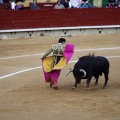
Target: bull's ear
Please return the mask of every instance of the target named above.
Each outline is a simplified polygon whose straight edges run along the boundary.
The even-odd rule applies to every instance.
[[[92,53],[93,58],[95,55],[95,53]]]
[[[88,55],[89,56],[91,56],[90,52]]]

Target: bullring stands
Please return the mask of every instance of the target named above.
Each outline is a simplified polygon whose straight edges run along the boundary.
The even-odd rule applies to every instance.
[[[45,3],[47,1],[45,0],[37,0],[38,3]],[[50,2],[57,2],[57,0],[50,0]],[[33,2],[33,0],[30,0],[30,2]]]
[[[23,2],[17,2],[16,5],[23,4],[25,8],[26,7],[30,7],[30,0],[26,0]]]
[[[50,2],[46,2],[46,0],[37,0],[37,3],[41,10],[42,9],[53,9],[57,1],[58,0],[50,0]],[[30,6],[33,2],[33,0],[29,0],[30,2]]]
[[[50,9],[48,8],[52,9],[51,8],[53,9],[54,5],[56,4],[57,0],[50,0],[49,4],[48,2],[47,4],[46,0],[37,0],[37,2],[41,9]],[[17,2],[16,5],[18,5],[23,4],[25,8],[25,9],[29,9],[31,4],[33,3],[33,0],[26,0],[23,2]],[[6,8],[6,4],[0,4],[0,10],[6,10],[6,9],[10,10],[11,8],[11,7],[10,3],[7,3],[8,8]]]
[[[33,0],[26,0],[23,2],[18,2],[17,5],[22,4],[25,6],[23,7],[30,7],[30,4],[33,3]],[[41,3],[44,3],[45,5],[46,1],[47,0],[37,0],[38,5],[40,6],[40,3],[43,8],[43,5]],[[56,0],[50,0],[49,4],[50,3],[56,3],[58,1]]]

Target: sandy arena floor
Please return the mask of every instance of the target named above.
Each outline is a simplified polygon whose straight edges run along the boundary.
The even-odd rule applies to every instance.
[[[44,37],[24,39],[10,40],[6,40],[0,41],[0,120],[61,120],[120,120],[120,35],[95,35],[91,36],[83,35],[85,36],[65,37],[68,43],[73,43],[75,46],[75,50],[81,50],[75,52],[71,60],[74,61],[78,59],[78,56],[82,56],[91,53],[95,53],[95,55],[100,55],[108,57],[110,64],[110,71],[108,85],[107,89],[101,89],[104,82],[104,76],[100,77],[98,86],[93,86],[94,80],[95,79],[91,79],[90,90],[85,90],[86,81],[82,79],[82,83],[74,90],[71,88],[75,81],[71,72],[66,78],[66,73],[69,69],[73,67],[75,63],[70,63],[62,70],[61,75],[59,79],[59,90],[57,91],[49,87],[49,84],[45,83],[43,73],[41,67],[41,55],[48,50],[51,46],[51,44],[56,43],[60,37]]]

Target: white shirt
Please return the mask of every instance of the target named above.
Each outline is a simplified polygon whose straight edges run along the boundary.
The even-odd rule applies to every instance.
[[[82,0],[70,0],[69,5],[71,9],[71,7],[78,8],[79,8],[79,4],[80,4]]]
[[[15,10],[15,6],[16,6],[15,2],[11,2],[11,7],[14,11]]]
[[[55,9],[65,9],[65,8],[61,3],[60,5],[56,4],[54,8]]]

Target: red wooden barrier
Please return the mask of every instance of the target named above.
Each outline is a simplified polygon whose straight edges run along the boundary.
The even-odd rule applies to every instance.
[[[11,11],[13,10],[5,11],[0,11],[0,30],[19,29],[39,28],[45,28],[62,27],[66,27],[85,26],[94,26],[113,25],[120,25],[120,8],[90,8],[88,9],[65,9],[59,10],[49,9],[43,10],[45,9],[39,10],[21,10]]]

